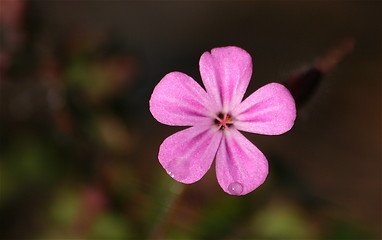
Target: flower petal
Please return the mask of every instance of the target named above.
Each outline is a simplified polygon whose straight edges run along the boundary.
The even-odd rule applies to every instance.
[[[201,127],[191,127],[176,133],[166,138],[160,147],[159,154],[159,160],[161,164],[170,176],[180,182],[189,184],[197,181],[201,179],[210,167],[215,156],[222,137],[222,131],[215,130],[210,127]]]
[[[248,86],[252,73],[252,60],[250,55],[244,50],[237,47],[231,46],[229,47],[225,47],[212,49],[211,53],[206,52],[201,56],[199,64],[202,81],[208,93],[213,96],[217,107],[214,111],[219,111],[223,109],[223,111],[228,112],[238,104],[239,104],[243,97]]]
[[[290,93],[283,85],[276,83],[270,83],[260,88],[252,94],[233,110],[231,114],[235,117],[236,122],[234,124],[237,129],[244,131],[269,135],[278,135],[289,131],[293,126],[296,116],[296,109],[294,100]]]
[[[156,120],[164,124],[175,126],[192,126],[198,124],[198,125],[209,124],[211,123],[211,119],[208,115],[210,111],[208,105],[209,107],[208,95],[197,82],[187,75],[179,72],[172,72],[163,77],[154,90],[149,103],[150,105],[150,111]]]
[[[228,131],[226,131],[217,153],[216,160],[216,171],[218,182],[224,191],[232,195],[244,195],[254,190],[264,182],[268,174],[268,163],[263,153],[244,136],[240,132],[233,128]]]

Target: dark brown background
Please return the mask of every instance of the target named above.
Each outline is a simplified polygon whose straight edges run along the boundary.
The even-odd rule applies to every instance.
[[[356,41],[354,51],[326,76],[309,103],[299,110],[296,124],[290,132],[281,136],[264,136],[246,134],[268,157],[272,167],[272,157],[276,158],[300,179],[316,198],[332,203],[332,210],[340,212],[379,232],[381,220],[381,130],[382,22],[382,1],[372,1],[206,1],[125,2],[121,1],[35,1],[35,9],[44,17],[45,33],[54,39],[74,31],[109,32],[116,35],[129,46],[140,60],[139,77],[135,90],[131,93],[134,112],[131,117],[133,121],[129,127],[136,137],[136,148],[130,161],[138,162],[141,170],[148,169],[158,175],[165,174],[156,160],[157,150],[162,140],[179,129],[161,125],[152,118],[148,109],[148,102],[152,89],[167,72],[181,71],[200,81],[198,70],[199,57],[203,52],[219,46],[236,45],[248,51],[253,56],[254,70],[248,94],[264,84],[274,81],[283,81],[292,74],[310,66],[321,55],[345,38],[352,38]],[[213,171],[209,171],[206,177],[199,182],[190,186],[192,194],[208,197],[209,190],[223,196],[216,182]]]

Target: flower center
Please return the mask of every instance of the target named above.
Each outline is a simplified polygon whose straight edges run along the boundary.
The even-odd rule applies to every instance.
[[[215,117],[214,122],[217,127],[218,125],[218,129],[221,130],[227,129],[231,126],[233,125],[233,121],[230,115],[226,113],[225,114],[221,113],[220,113],[216,116]]]

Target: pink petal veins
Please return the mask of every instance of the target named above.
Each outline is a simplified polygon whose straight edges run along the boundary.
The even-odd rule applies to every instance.
[[[290,93],[283,85],[276,83],[271,83],[262,87],[252,94],[233,110],[232,115],[236,118],[235,127],[240,130],[254,133],[270,135],[278,135],[289,131],[293,125],[296,117],[296,109],[294,100]]]
[[[211,111],[209,105],[209,96],[197,82],[185,74],[178,72],[171,72],[162,79],[155,88],[152,95],[149,103],[150,105],[150,111],[156,120],[164,124],[175,126],[189,126],[210,124],[211,120],[209,115]]]
[[[160,147],[159,154],[159,160],[161,164],[166,170],[169,175],[179,182],[188,183],[192,183],[198,181],[207,171],[209,169],[214,158],[222,138],[222,131],[213,130],[211,127],[191,127],[176,133],[166,138]]]
[[[206,52],[201,56],[199,64],[202,81],[208,93],[213,97],[215,102],[219,109],[214,110],[219,111],[228,112],[238,104],[239,104],[243,97],[248,86],[252,73],[252,60],[250,55],[243,49],[231,46],[229,47],[225,47],[212,49],[211,53]]]
[[[263,153],[236,129],[231,129],[224,134],[224,135],[216,156],[216,171],[218,182],[224,191],[232,195],[244,195],[254,190],[264,182],[268,174],[268,163]]]

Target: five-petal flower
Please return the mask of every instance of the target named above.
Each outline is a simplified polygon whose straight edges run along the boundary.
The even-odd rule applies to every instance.
[[[267,84],[256,91],[243,101],[242,100],[251,78],[252,72],[252,60],[250,55],[241,48],[231,46],[212,49],[211,53],[205,52],[201,57],[199,62],[201,77],[206,90],[190,77],[180,72],[172,72],[163,77],[154,90],[150,100],[150,110],[155,119],[164,124],[175,126],[191,126],[186,129],[178,132],[166,138],[160,147],[158,157],[161,164],[170,176],[180,182],[189,184],[200,180],[210,167],[216,155],[216,171],[218,182],[224,191],[232,195],[243,195],[252,191],[264,182],[268,174],[268,163],[262,152],[237,130],[268,135],[278,135],[289,131],[293,125],[296,117],[295,103],[290,93],[283,85],[276,83]]]

